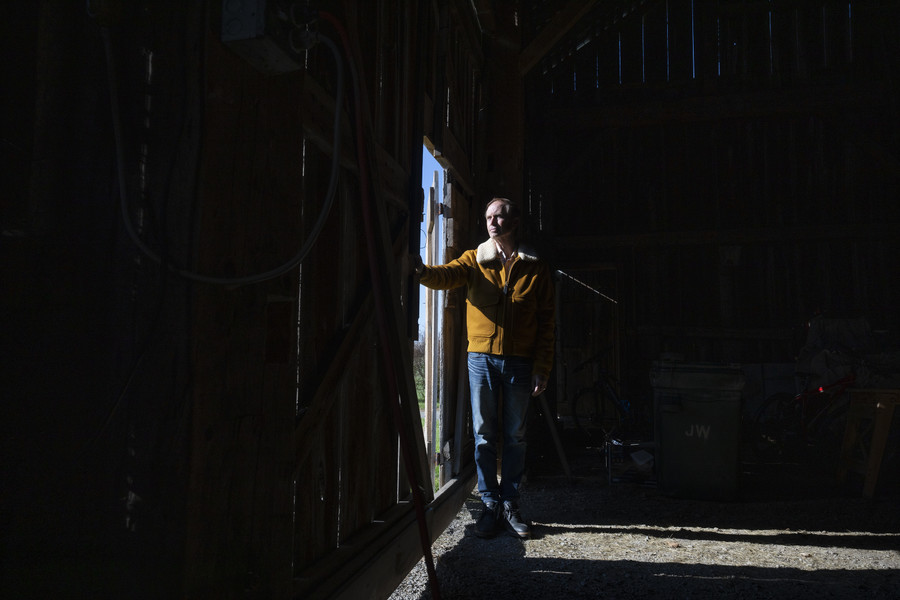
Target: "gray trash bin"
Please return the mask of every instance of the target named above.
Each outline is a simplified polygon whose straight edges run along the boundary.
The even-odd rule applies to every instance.
[[[738,489],[739,471],[741,408],[741,392],[744,385],[744,375],[740,366],[731,364],[689,363],[659,361],[654,364],[651,374],[651,382],[654,392],[654,439],[656,446],[657,485],[661,493],[682,497],[704,499],[728,499],[734,497]]]

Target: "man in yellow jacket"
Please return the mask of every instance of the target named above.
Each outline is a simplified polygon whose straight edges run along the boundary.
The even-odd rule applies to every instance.
[[[450,289],[467,286],[468,367],[475,440],[475,459],[483,510],[475,525],[475,534],[484,537],[493,536],[503,524],[511,534],[521,538],[530,537],[529,525],[521,517],[518,507],[519,489],[525,465],[525,426],[529,398],[545,391],[553,362],[554,344],[554,289],[549,267],[519,241],[520,212],[517,206],[507,198],[493,198],[486,207],[485,220],[490,239],[445,265],[425,266],[418,259],[415,269],[421,284],[433,289]],[[502,441],[501,479],[497,480],[498,447]]]

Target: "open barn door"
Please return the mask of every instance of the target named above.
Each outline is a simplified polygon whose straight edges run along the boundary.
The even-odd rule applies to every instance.
[[[443,357],[444,348],[442,335],[444,295],[443,291],[423,288],[420,328],[423,333],[424,383],[421,397],[423,424],[430,471],[434,475],[433,482],[436,489],[440,487],[440,478],[439,469],[441,453],[441,395],[442,383],[441,366],[445,364]],[[426,193],[425,220],[423,231],[423,261],[430,265],[442,263],[446,245],[443,233],[444,225],[443,211],[442,172],[438,169],[432,169],[432,180],[430,188]],[[426,163],[423,167],[423,182],[425,178]]]

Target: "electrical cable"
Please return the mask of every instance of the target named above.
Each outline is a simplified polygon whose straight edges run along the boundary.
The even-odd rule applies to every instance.
[[[116,149],[120,204],[125,229],[133,242],[142,253],[156,263],[167,266],[169,270],[186,279],[197,282],[235,287],[263,282],[280,276],[299,266],[307,256],[320,235],[334,203],[338,183],[340,148],[340,122],[344,83],[343,65],[338,48],[330,39],[315,32],[305,31],[310,49],[317,42],[324,44],[334,56],[337,74],[333,134],[331,172],[325,200],[319,216],[305,242],[296,255],[280,266],[257,274],[233,278],[210,276],[179,268],[166,262],[143,241],[135,230],[130,216],[125,171],[124,148],[118,94],[118,82],[109,28],[105,26],[101,28],[106,55],[111,109]]]
[[[570,280],[576,283],[614,304],[618,304],[617,300],[616,300],[597,290],[584,282],[561,270],[557,270],[556,272],[566,277]]]
[[[127,396],[148,351],[154,331],[161,318],[163,304],[168,290],[168,273],[175,269],[165,268],[159,272],[159,289],[146,338],[137,346],[138,350],[126,377],[123,385],[111,407],[106,411],[106,415],[101,425],[79,454],[84,454],[95,445],[109,427],[113,419]],[[116,141],[118,178],[120,183],[120,193],[126,193],[122,184],[124,180],[123,139],[119,114],[117,84],[114,61],[112,59],[109,31],[106,27],[101,27],[107,61],[108,76],[112,82],[110,86],[116,90],[114,96],[112,105],[114,134]],[[169,265],[166,237],[164,233],[167,221],[165,200],[171,187],[172,173],[177,160],[174,153],[169,165],[165,194],[161,203],[162,211],[157,219],[160,229],[161,257],[158,262]],[[102,14],[91,10],[91,0],[87,0],[87,12],[90,17],[96,19],[104,18]],[[179,117],[178,135],[183,134],[185,127],[185,118],[183,112]],[[128,215],[125,210],[122,215]]]

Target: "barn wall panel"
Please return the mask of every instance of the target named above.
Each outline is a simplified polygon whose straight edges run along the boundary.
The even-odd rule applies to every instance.
[[[544,115],[552,114],[546,134],[529,146],[528,159],[539,170],[532,193],[555,200],[551,231],[560,235],[558,260],[572,268],[588,260],[611,261],[622,269],[628,299],[622,316],[630,336],[622,345],[633,350],[625,360],[642,370],[663,352],[679,354],[689,360],[790,362],[797,351],[794,329],[818,309],[840,314],[863,314],[886,327],[896,327],[898,318],[883,305],[898,295],[886,271],[897,267],[897,246],[881,223],[897,225],[898,143],[896,92],[882,87],[898,70],[894,23],[869,3],[694,3],[673,1],[651,4],[593,31],[590,42],[568,56],[554,53],[529,75],[529,114],[536,129]],[[624,79],[601,77],[592,96],[573,93],[592,64],[620,67]],[[554,139],[553,127],[564,128],[568,144],[540,143]],[[577,204],[578,219],[563,218],[578,197],[589,201]],[[590,343],[573,330],[571,346]],[[596,124],[585,129],[585,118]]]

